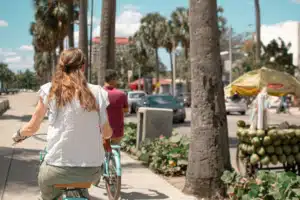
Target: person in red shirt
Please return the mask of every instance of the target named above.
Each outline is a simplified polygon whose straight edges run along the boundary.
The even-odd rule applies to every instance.
[[[108,93],[108,98],[110,103],[108,107],[107,108],[108,117],[110,125],[113,131],[113,133],[111,139],[111,143],[114,144],[119,144],[124,134],[124,113],[128,112],[128,105],[127,96],[123,91],[116,89],[118,81],[116,80],[118,79],[117,72],[114,70],[108,69],[110,70],[106,70],[105,80],[105,84],[104,88]]]

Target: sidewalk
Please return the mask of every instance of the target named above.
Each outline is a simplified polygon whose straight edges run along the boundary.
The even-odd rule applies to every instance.
[[[289,110],[291,115],[296,116],[300,115],[300,112],[299,107],[293,107],[289,108]],[[276,114],[276,110],[278,110],[276,108],[273,108],[269,109],[269,112],[273,114]],[[281,113],[278,115],[289,115],[289,114]]]
[[[12,143],[11,136],[22,124],[29,120],[34,108],[35,103],[37,99],[36,94],[32,93],[21,93],[16,95],[9,97],[11,108],[2,116],[0,116],[0,134],[1,138],[0,143],[0,195],[3,195],[3,199],[0,196],[0,200],[28,200],[35,199],[37,198],[39,191],[37,183],[37,177],[39,161],[39,151],[45,147],[45,135],[37,136],[29,139],[18,145],[13,149],[11,145]],[[190,200],[197,199],[185,195],[179,190],[172,186],[165,180],[152,172],[148,169],[141,165],[138,161],[134,160],[125,154],[122,154],[122,167],[123,171],[121,199],[128,200],[135,200],[152,199],[157,200],[161,199],[186,200]],[[91,188],[90,193],[94,200],[106,200],[105,189],[104,185],[99,188],[95,187]],[[39,134],[46,134],[47,122],[42,124]],[[5,184],[6,176],[8,177],[6,187]],[[8,174],[8,169],[11,161],[11,166]],[[14,151],[13,159],[11,159],[12,153]]]

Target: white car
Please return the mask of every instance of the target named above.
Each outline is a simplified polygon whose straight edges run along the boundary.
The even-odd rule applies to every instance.
[[[233,96],[231,97],[225,97],[225,101],[226,111],[227,114],[234,113],[240,113],[241,115],[245,115],[247,110],[247,105],[246,100],[238,96]]]
[[[269,100],[268,98],[269,104],[269,108],[278,108],[280,105],[281,100],[280,97],[273,96],[269,96]]]
[[[142,97],[146,96],[146,93],[143,91],[131,91],[127,93],[128,101],[129,111],[128,113],[130,114],[136,112],[136,108],[137,102],[141,100]]]

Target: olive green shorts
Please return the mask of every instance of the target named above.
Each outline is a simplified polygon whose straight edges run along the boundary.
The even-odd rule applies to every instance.
[[[53,166],[49,165],[44,162],[43,162],[40,167],[38,177],[38,183],[40,188],[41,194],[40,199],[43,200],[54,200],[62,195],[62,191],[61,190],[54,187],[55,184],[65,184],[85,182],[93,182],[98,179],[99,179],[100,173],[100,167],[61,167]]]

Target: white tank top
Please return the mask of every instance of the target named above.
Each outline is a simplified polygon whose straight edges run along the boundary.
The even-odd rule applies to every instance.
[[[79,100],[74,100],[69,104],[62,108],[58,109],[56,107],[55,100],[50,100],[49,103],[47,98],[51,87],[51,83],[47,83],[40,88],[39,94],[45,104],[48,108],[48,117],[49,125],[47,133],[47,154],[45,157],[45,162],[50,165],[57,166],[82,167],[94,167],[101,166],[104,160],[104,156],[105,154],[102,141],[102,137],[100,131],[100,126],[105,123],[107,119],[106,114],[106,109],[109,104],[107,92],[101,86],[89,84],[90,89],[95,96],[100,109],[99,114],[97,111],[87,112],[80,105]]]

